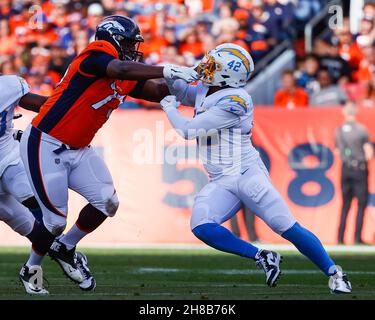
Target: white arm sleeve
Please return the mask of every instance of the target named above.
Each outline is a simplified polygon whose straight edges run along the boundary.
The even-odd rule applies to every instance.
[[[191,119],[185,117],[176,109],[168,109],[167,114],[168,118],[172,125],[181,136],[185,139],[194,139],[200,136],[206,136],[214,134],[211,130],[218,130],[232,127],[233,126],[240,122],[240,117],[235,114],[216,107],[212,107],[207,111],[202,113]]]
[[[178,101],[179,101],[184,105],[193,107],[195,104],[196,97],[197,93],[197,88],[195,85],[191,85],[187,84],[184,80],[178,79],[180,80],[172,81],[174,82],[167,81],[168,87],[171,94],[171,95],[175,95]]]

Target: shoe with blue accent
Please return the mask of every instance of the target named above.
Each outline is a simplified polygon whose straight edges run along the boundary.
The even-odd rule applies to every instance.
[[[83,277],[83,281],[79,284],[80,289],[84,290],[85,291],[91,291],[95,289],[96,287],[96,281],[94,277],[92,275],[88,266],[88,261],[86,255],[80,252],[76,252],[76,261],[77,266],[81,273]]]
[[[281,275],[280,263],[282,262],[282,257],[279,253],[271,251],[265,250],[260,250],[258,254],[257,253],[256,265],[259,269],[263,269],[265,273],[266,277],[266,282],[269,287],[276,287],[277,282]]]
[[[350,282],[346,274],[340,271],[337,271],[336,273],[331,276],[330,275],[329,283],[329,287],[331,291],[331,293],[336,294],[348,294],[352,292],[352,287]]]

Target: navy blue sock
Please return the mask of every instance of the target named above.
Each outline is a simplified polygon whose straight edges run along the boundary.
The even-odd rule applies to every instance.
[[[206,224],[200,225],[193,229],[192,231],[195,236],[208,245],[218,250],[226,252],[235,254],[241,256],[254,259],[259,249],[249,243],[242,240],[237,237],[227,229],[218,224],[214,223],[208,223]]]
[[[37,222],[38,221],[39,223],[43,223],[43,216],[42,211],[40,207],[37,207],[39,208],[29,209],[33,215]]]
[[[320,241],[314,234],[297,223],[296,222],[293,226],[282,234],[282,237],[288,240],[293,243],[298,250],[307,257],[315,264],[328,276],[336,272],[336,268],[334,263],[332,259],[331,259]]]
[[[42,211],[35,197],[33,196],[23,201],[22,204],[30,210],[34,217],[38,222],[43,223],[42,218]]]

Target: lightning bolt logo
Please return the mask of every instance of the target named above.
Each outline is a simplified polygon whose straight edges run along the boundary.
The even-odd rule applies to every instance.
[[[246,113],[247,111],[247,107],[246,103],[244,99],[238,96],[234,95],[231,95],[227,96],[220,100],[230,101],[228,102],[234,103],[238,105],[243,108]]]
[[[249,60],[247,59],[245,55],[243,55],[240,51],[236,49],[227,48],[219,51],[220,52],[228,52],[237,57],[240,58],[247,71],[248,75],[251,71],[251,68]]]

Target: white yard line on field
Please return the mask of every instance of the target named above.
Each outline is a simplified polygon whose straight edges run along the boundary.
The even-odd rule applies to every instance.
[[[132,273],[138,274],[157,273],[189,273],[212,274],[237,275],[261,274],[265,273],[261,270],[256,270],[248,269],[250,270],[242,269],[199,269],[175,268],[138,268],[129,272]],[[323,274],[318,270],[311,270],[303,269],[299,270],[295,269],[283,269],[282,272],[284,274],[296,275],[309,274]],[[375,275],[375,271],[345,271],[351,275]]]
[[[161,244],[141,243],[134,244],[126,243],[85,243],[79,248],[83,251],[85,248],[94,249],[152,249],[175,250],[207,250],[217,252],[217,251],[209,247],[204,244],[192,244],[170,243]],[[325,245],[325,248],[330,252],[357,253],[375,253],[375,245]],[[278,244],[256,243],[252,243],[260,248],[278,251],[293,251],[298,252],[296,248],[292,245],[286,244]],[[24,246],[13,246],[16,247],[26,247]],[[1,251],[1,245],[0,248]]]
[[[82,248],[92,248],[127,249],[159,249],[182,250],[215,250],[203,244],[146,244],[112,244],[104,243],[102,244],[84,244]],[[330,252],[358,253],[375,253],[375,245],[325,245],[326,250]],[[277,244],[257,243],[253,244],[259,247],[270,250],[281,251],[292,251],[299,252],[293,245],[285,244]]]

